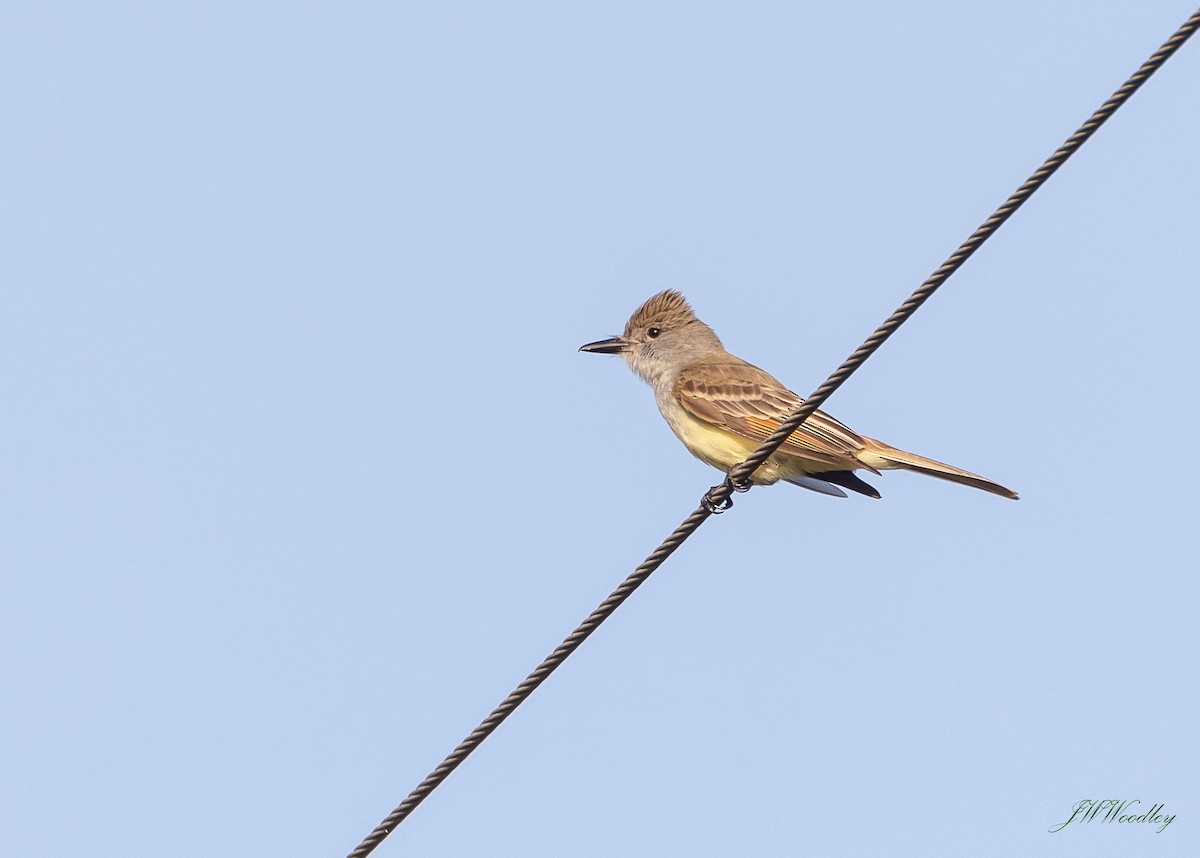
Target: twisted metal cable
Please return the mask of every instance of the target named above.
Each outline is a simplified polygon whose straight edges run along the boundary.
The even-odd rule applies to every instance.
[[[1102,106],[927,279],[751,456],[731,470],[725,481],[709,490],[699,505],[613,592],[551,654],[352,851],[347,858],[365,858],[471,753],[710,516],[730,508],[732,492],[748,490],[750,476],[855,371],[989,238],[1159,67],[1200,27],[1200,10],[1196,11]]]
[[[707,495],[708,502],[718,508],[725,508],[733,490],[747,490],[749,478],[807,418],[903,324],[991,235],[1083,145],[1200,26],[1200,10],[1196,11],[1151,57],[962,244],[851,356],[744,461],[731,470],[725,482]]]

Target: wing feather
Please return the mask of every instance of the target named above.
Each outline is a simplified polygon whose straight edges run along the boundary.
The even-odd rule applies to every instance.
[[[693,416],[751,440],[760,443],[772,434],[789,414],[803,403],[802,399],[764,371],[746,362],[738,360],[713,364],[699,364],[682,371],[677,378],[674,389],[675,399]],[[779,447],[779,452],[844,469],[865,467],[855,454],[866,446],[861,436],[830,416],[817,410]]]

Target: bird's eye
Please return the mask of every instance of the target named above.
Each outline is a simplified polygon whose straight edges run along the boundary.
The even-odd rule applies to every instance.
[[[655,338],[659,336],[661,332],[661,329],[657,327],[650,327],[647,332],[648,336],[652,338]]]

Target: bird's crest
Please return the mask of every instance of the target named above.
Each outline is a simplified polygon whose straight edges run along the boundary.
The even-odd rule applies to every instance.
[[[642,304],[629,320],[625,330],[626,337],[641,328],[656,326],[666,329],[676,329],[698,320],[694,312],[684,296],[676,290],[666,290],[655,295]]]

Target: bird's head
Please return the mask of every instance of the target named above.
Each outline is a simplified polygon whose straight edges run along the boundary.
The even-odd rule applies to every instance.
[[[713,330],[699,320],[683,295],[676,290],[666,290],[650,298],[631,316],[622,335],[584,345],[579,349],[583,352],[620,355],[636,373],[652,385],[665,376],[674,375],[682,368],[706,357],[723,351],[722,344]]]

